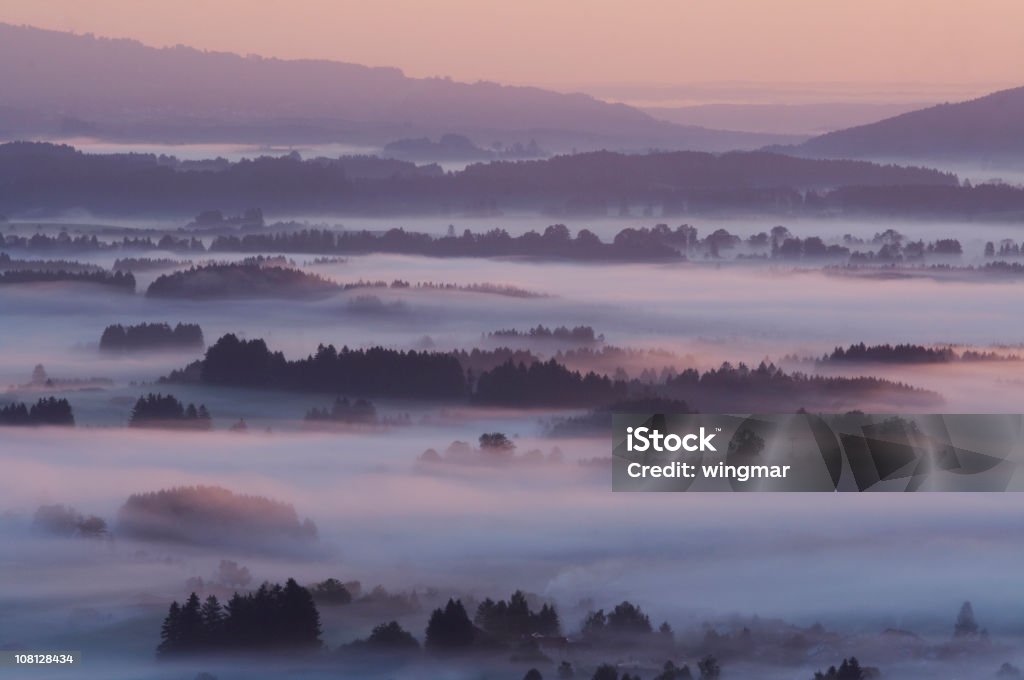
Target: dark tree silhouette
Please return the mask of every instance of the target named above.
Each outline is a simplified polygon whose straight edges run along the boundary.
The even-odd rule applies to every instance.
[[[347,424],[375,424],[378,420],[376,408],[370,401],[363,399],[356,399],[352,401],[343,397],[337,397],[334,403],[330,409],[326,408],[322,409],[314,408],[307,412],[305,420],[315,422],[329,422]]]
[[[824,672],[819,671],[815,673],[813,680],[864,680],[866,675],[858,660],[854,656],[847,659],[843,659],[839,667],[832,666]]]
[[[100,350],[112,350],[116,351],[173,348],[201,348],[204,344],[203,334],[199,325],[179,323],[173,327],[166,323],[144,323],[136,325],[123,326],[119,324],[108,326],[103,332],[99,344]]]
[[[134,276],[129,272],[86,271],[40,270],[10,270],[0,272],[0,285],[33,283],[56,282],[89,283],[107,286],[120,291],[134,293],[136,282]]]
[[[755,367],[725,363],[721,367],[702,373],[696,370],[666,371],[660,379],[647,381],[574,371],[554,358],[541,362],[527,352],[521,356],[510,350],[459,352],[404,352],[377,347],[357,350],[320,345],[315,354],[296,360],[287,360],[281,352],[272,352],[262,339],[243,340],[229,333],[209,347],[204,358],[162,379],[165,383],[196,383],[323,392],[366,398],[374,396],[439,400],[460,400],[468,397],[475,403],[511,407],[598,407],[604,412],[592,414],[595,425],[607,421],[607,406],[621,402],[674,403],[688,411],[745,408],[754,413],[768,402],[775,409],[797,409],[813,402],[849,410],[860,400],[890,397],[921,408],[941,404],[941,395],[876,377],[833,377],[798,372],[788,373],[766,361]],[[317,409],[309,414],[311,420],[325,419],[325,410]],[[343,419],[353,417],[353,409],[338,408]],[[575,424],[587,428],[588,418]]]
[[[621,639],[626,636],[647,635],[651,634],[653,630],[648,616],[637,606],[625,600],[606,614],[603,609],[588,614],[583,623],[582,630],[584,637],[599,640],[612,640]]]
[[[954,637],[960,638],[977,636],[979,633],[979,626],[976,620],[971,602],[964,602],[960,610],[954,626]]]
[[[435,609],[430,617],[426,631],[425,647],[431,652],[453,652],[467,649],[473,645],[476,635],[475,629],[466,612],[461,600],[449,599],[444,608]]]
[[[40,426],[46,425],[73,426],[75,422],[71,406],[67,400],[62,398],[48,397],[41,398],[34,404],[30,406],[21,402],[16,402],[0,407],[0,426],[10,425],[21,426],[35,425]]]
[[[941,403],[941,395],[904,384],[873,377],[831,377],[797,372],[787,373],[772,363],[763,362],[754,368],[741,363],[735,366],[725,362],[720,368],[701,373],[694,369],[687,369],[665,381],[665,393],[669,396],[683,399],[703,411],[712,411],[717,408],[735,409],[746,403],[754,413],[768,403],[778,410],[797,409],[808,403],[829,403],[874,398],[885,392],[898,396],[904,404],[914,402],[921,406]]]
[[[193,214],[208,207],[212,199],[279,210],[343,208],[354,213],[413,212],[472,209],[553,209],[568,214],[607,214],[608,210],[625,205],[659,206],[665,214],[729,209],[779,213],[817,212],[835,210],[883,213],[890,215],[967,214],[1018,210],[1024,201],[1016,187],[991,185],[960,186],[955,175],[927,169],[874,164],[862,161],[806,159],[759,151],[718,154],[684,151],[631,154],[604,151],[556,156],[545,160],[479,163],[458,172],[440,173],[378,160],[391,171],[379,169],[371,175],[353,176],[355,159],[263,158],[220,163],[215,173],[138,154],[115,156],[83,154],[70,147],[40,143],[16,142],[0,146],[0,173],[15,190],[5,192],[0,207],[5,213],[76,208],[105,212],[130,211]],[[560,229],[533,236],[550,250],[571,249]],[[454,251],[471,249],[460,236],[436,238]],[[359,252],[355,238],[343,252]],[[211,220],[205,218],[198,228],[207,228]]]
[[[112,268],[115,271],[122,271],[133,272],[157,270],[191,266],[192,262],[188,260],[177,260],[166,258],[134,257],[116,258]]]
[[[345,605],[350,604],[353,600],[353,596],[349,589],[340,580],[333,578],[329,578],[321,582],[315,584],[309,589],[315,601],[323,604],[332,605]]]
[[[566,367],[552,359],[546,362],[538,362],[527,365],[509,361],[479,376],[474,397],[479,403],[509,406],[587,406],[608,403],[625,396],[627,385],[592,372],[583,375]]]
[[[932,348],[919,345],[903,344],[892,345],[888,344],[868,346],[863,343],[851,345],[846,349],[837,346],[832,353],[823,357],[821,362],[876,362],[899,363],[942,363],[954,361],[959,358],[956,352],[950,348]]]
[[[411,351],[405,352],[378,347],[354,350],[344,347],[339,351],[332,345],[318,347],[316,354],[303,359],[289,361],[279,352],[271,352],[262,339],[242,340],[232,334],[227,334],[209,347],[203,360],[185,370],[173,373],[166,380],[170,382],[194,380],[210,384],[329,392],[367,397],[380,396],[388,397],[448,399],[463,398],[466,393],[466,382],[459,361],[450,354]]]
[[[503,433],[496,432],[494,433],[486,433],[479,436],[479,447],[481,450],[493,453],[512,453],[516,447],[514,443]]]
[[[203,628],[205,630],[211,641],[219,641],[223,636],[223,629],[227,615],[215,595],[210,594],[203,603],[200,609],[200,616]]]
[[[341,290],[338,284],[318,275],[291,268],[244,263],[210,264],[162,275],[152,282],[146,292],[147,297],[199,299],[263,297],[305,298],[327,295]]]
[[[560,623],[556,609],[551,605],[544,603],[538,611],[531,610],[523,591],[515,591],[508,600],[493,601],[489,597],[479,604],[474,620],[475,624],[490,635],[500,640],[508,642],[532,635],[557,636],[561,634]]]
[[[405,651],[410,652],[419,650],[419,643],[412,634],[405,630],[395,621],[376,626],[366,640],[366,647],[373,650],[386,651],[390,653],[395,653]]]
[[[276,651],[305,651],[319,649],[322,643],[319,614],[309,593],[291,578],[283,585],[265,583],[252,593],[244,594],[235,593],[225,609],[212,595],[202,605],[197,595],[193,592],[183,605],[171,604],[161,630],[161,642],[156,651],[161,658],[205,652],[242,651],[253,652]]]
[[[596,334],[593,328],[589,326],[579,326],[571,328],[564,326],[550,328],[539,325],[524,332],[513,329],[504,329],[488,333],[488,338],[504,340],[515,339],[548,340],[587,345],[604,341],[604,336]]]
[[[198,408],[190,402],[186,407],[172,395],[155,394],[151,393],[138,399],[132,410],[129,420],[129,426],[145,428],[162,428],[207,430],[212,429],[212,419],[205,406],[201,404]]]

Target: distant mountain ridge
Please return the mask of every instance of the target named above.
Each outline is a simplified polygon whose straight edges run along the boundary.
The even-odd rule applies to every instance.
[[[886,159],[955,159],[985,161],[1015,160],[1024,163],[1024,87],[999,91],[976,99],[958,103],[942,104],[902,114],[874,123],[832,132],[816,137],[789,149],[778,149],[808,157]]]
[[[432,136],[450,132],[474,135],[486,146],[502,134],[506,143],[533,139],[552,148],[551,140],[584,148],[607,146],[721,151],[793,141],[786,137],[712,130],[660,121],[633,107],[604,102],[583,94],[563,94],[532,87],[506,86],[488,82],[462,83],[443,78],[409,79],[400,70],[318,60],[287,60],[202,51],[186,47],[152,48],[130,39],[105,39],[0,23],[0,90],[5,98],[0,110],[0,134],[8,138],[59,133],[170,141],[194,141],[248,137],[261,142],[346,138],[385,143],[401,137]]]
[[[693,125],[718,129],[777,134],[799,135],[809,138],[834,131],[871,123],[931,105],[929,100],[916,103],[900,102],[861,102],[834,101],[809,103],[743,103],[739,104],[725,103],[697,104],[681,106],[643,106],[642,110],[659,119],[683,125]]]

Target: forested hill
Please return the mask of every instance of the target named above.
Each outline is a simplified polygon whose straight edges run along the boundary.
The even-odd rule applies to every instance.
[[[601,214],[632,206],[660,206],[665,214],[722,210],[799,211],[810,200],[809,207],[818,211],[817,197],[806,193],[852,188],[869,189],[869,196],[855,195],[867,205],[878,191],[911,186],[949,192],[959,188],[956,176],[931,169],[874,164],[861,161],[810,160],[763,152],[737,152],[720,155],[696,152],[666,152],[637,155],[599,152],[562,156],[540,161],[496,162],[473,165],[463,171],[447,173],[406,171],[385,177],[351,176],[344,160],[265,157],[222,164],[222,170],[196,171],[165,157],[144,154],[88,155],[64,145],[19,142],[0,145],[0,214],[11,216],[30,211],[40,215],[79,208],[101,214],[193,214],[214,207],[238,211],[256,204],[267,210],[364,214],[398,214],[493,213],[515,209],[534,209],[556,214]],[[902,209],[914,210],[913,202]]]

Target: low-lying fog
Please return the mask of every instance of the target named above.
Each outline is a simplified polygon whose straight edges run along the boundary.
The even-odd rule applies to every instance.
[[[315,351],[317,344],[447,349],[496,345],[482,336],[497,329],[590,325],[613,346],[670,350],[676,359],[650,358],[650,367],[710,368],[724,362],[818,356],[849,343],[954,343],[1024,354],[1024,317],[1019,312],[1021,283],[990,280],[877,280],[761,266],[690,264],[582,264],[383,255],[353,256],[338,264],[306,265],[314,256],[288,255],[297,265],[340,282],[363,280],[508,284],[544,297],[515,297],[466,291],[361,289],[314,301],[264,300],[185,301],[145,298],[144,289],[160,272],[141,273],[135,296],[86,285],[0,285],[0,385],[11,387],[0,403],[56,393],[71,400],[77,428],[0,428],[0,648],[63,647],[117,660],[92,677],[195,677],[195,671],[157,670],[151,660],[169,600],[186,597],[189,578],[210,579],[222,559],[247,565],[257,582],[295,577],[305,584],[331,577],[402,591],[429,589],[476,598],[505,596],[518,587],[558,603],[567,632],[577,631],[588,600],[605,609],[627,598],[678,630],[735,614],[777,617],[854,634],[897,628],[946,639],[959,604],[968,598],[994,638],[1024,636],[1019,568],[1024,520],[1016,494],[828,494],[758,495],[612,494],[609,469],[578,462],[611,455],[606,439],[548,439],[546,423],[565,412],[508,410],[374,400],[380,411],[410,413],[410,424],[383,429],[314,432],[302,427],[306,410],[327,405],[334,396],[153,384],[156,379],[201,357],[202,350],[103,354],[96,346],[107,324],[198,322],[209,344],[226,332],[263,339],[292,359]],[[100,540],[44,537],[30,528],[38,506],[60,503],[116,524],[119,508],[131,494],[184,485],[213,485],[288,502],[319,529],[316,543],[270,551],[257,540],[205,547],[118,537]],[[939,392],[946,412],[1017,412],[1024,387],[1024,360],[909,366],[828,367],[828,372],[885,377]],[[564,463],[423,466],[418,455],[496,430],[514,437],[518,451],[562,449]],[[137,431],[123,427],[136,397],[159,390],[210,407],[217,432],[205,433]],[[864,238],[893,225],[912,238],[953,235],[950,226],[827,223],[787,224],[798,235],[853,232]],[[377,621],[348,619],[326,614],[324,640],[332,647],[366,635]],[[27,384],[37,363],[56,379],[110,378],[100,388],[48,390]],[[1014,235],[1010,226],[970,226],[956,232],[973,252],[986,240]],[[811,677],[811,670],[760,671],[756,677]],[[402,621],[421,639],[427,611]],[[95,257],[53,254],[111,266],[113,253]],[[731,224],[721,225],[741,235],[770,226]],[[216,672],[219,678],[260,677],[226,667]],[[251,423],[247,434],[224,431],[240,417]],[[357,296],[376,296],[380,306],[352,305]],[[936,677],[910,668],[897,677]],[[519,231],[550,223],[538,217]]]
[[[960,343],[973,346],[1018,345],[1024,341],[1024,317],[1016,313],[1022,283],[996,280],[867,279],[759,266],[695,264],[586,264],[505,260],[447,259],[391,255],[351,256],[341,263],[303,267],[343,283],[364,280],[509,284],[547,297],[515,297],[465,291],[358,289],[315,301],[273,300],[188,301],[145,298],[142,291],[160,272],[140,272],[137,295],[113,294],[99,287],[44,284],[0,286],[0,309],[6,322],[0,326],[0,386],[25,384],[34,365],[42,362],[50,376],[64,379],[106,377],[120,384],[151,381],[201,356],[200,351],[117,354],[98,353],[97,342],[106,325],[164,321],[200,323],[209,344],[226,332],[263,339],[292,358],[308,355],[321,343],[359,347],[375,345],[422,349],[470,348],[481,345],[481,335],[500,329],[526,329],[538,325],[591,325],[613,346],[667,349],[687,359],[675,362],[707,369],[726,361],[756,364],[766,358],[778,361],[785,356],[817,357],[839,345],[854,343]],[[949,411],[1011,411],[1022,386],[1024,362],[1005,362],[995,366],[934,366],[905,377],[908,382],[937,390],[946,397]],[[902,379],[904,374],[882,365],[861,372]],[[368,295],[383,304],[366,308],[352,302]],[[666,361],[654,358],[651,367],[659,371]],[[300,266],[313,258],[290,256]]]
[[[994,636],[1024,634],[1018,603],[1021,517],[1016,494],[743,495],[611,494],[607,470],[579,468],[574,460],[607,453],[604,441],[559,441],[566,464],[426,470],[415,462],[424,447],[446,447],[451,433],[417,429],[380,435],[275,433],[154,435],[117,429],[42,430],[0,433],[3,556],[0,569],[0,645],[28,640],[39,646],[87,647],[142,660],[150,658],[165,603],[185,596],[189,577],[210,578],[221,559],[233,559],[249,567],[255,579],[316,581],[332,576],[398,591],[430,587],[482,597],[522,588],[558,603],[569,631],[580,624],[569,615],[584,597],[603,607],[627,598],[642,605],[654,621],[669,620],[677,629],[731,614],[777,616],[805,625],[816,622],[851,633],[897,628],[940,637],[948,633],[952,613],[967,598]],[[38,537],[29,530],[31,514],[38,505],[62,503],[112,521],[130,493],[192,484],[213,485],[290,502],[320,529],[317,545],[272,554],[242,545],[202,548],[155,542]],[[356,636],[341,624],[326,627],[325,640],[333,646]],[[520,439],[520,448],[552,444]]]
[[[563,223],[574,233],[587,228],[607,242],[625,228],[650,227],[658,223],[666,223],[673,227],[683,224],[693,225],[703,236],[721,228],[745,238],[778,225],[786,226],[797,237],[818,236],[827,239],[850,234],[867,239],[890,228],[905,234],[910,239],[959,238],[966,251],[980,254],[986,241],[997,242],[1005,237],[1021,241],[1020,223],[1010,221],[981,221],[878,218],[735,215],[727,214],[719,216],[695,215],[678,216],[644,215],[643,207],[633,206],[630,215],[581,216],[552,216],[523,211],[497,215],[400,216],[374,217],[332,214],[264,212],[267,224],[293,221],[324,229],[382,232],[396,227],[439,236],[446,234],[451,226],[458,235],[467,229],[476,233],[502,228],[514,237],[532,230],[542,233],[548,225]],[[191,220],[170,216],[134,217],[97,216],[85,211],[70,211],[58,217],[49,217],[34,223],[31,217],[12,220],[5,228],[23,235],[37,230],[54,231],[62,227],[85,231],[100,231],[110,227],[150,230],[176,230]]]

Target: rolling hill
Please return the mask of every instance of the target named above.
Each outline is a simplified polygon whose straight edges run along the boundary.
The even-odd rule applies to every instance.
[[[407,77],[399,70],[328,61],[288,60],[202,51],[187,47],[153,48],[133,40],[112,39],[0,24],[0,63],[18,68],[0,68],[0,90],[5,98],[0,110],[0,139],[89,136],[136,141],[229,141],[271,143],[339,141],[380,145],[401,137],[434,136],[449,132],[467,134],[484,147],[495,141],[527,143],[531,138],[552,151],[573,148],[685,149],[719,151],[793,142],[791,137],[721,131],[660,121],[633,107],[604,102],[583,94],[564,94],[531,87],[511,87],[488,82],[463,83],[444,78],[419,79]]]
[[[948,160],[1024,163],[1024,87],[996,92],[970,101],[939,105],[906,113],[869,124],[832,132],[819,136],[786,150],[803,156],[833,158]]]

